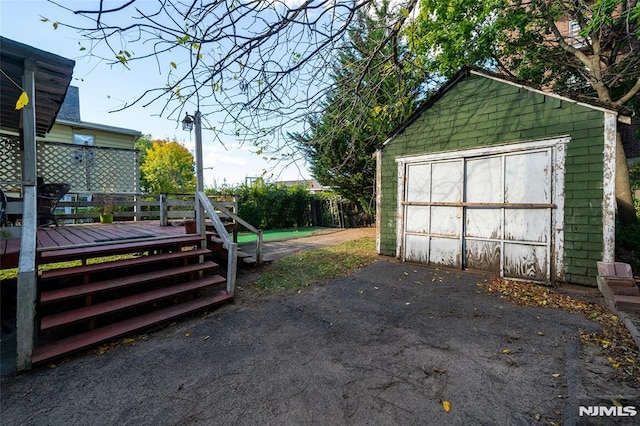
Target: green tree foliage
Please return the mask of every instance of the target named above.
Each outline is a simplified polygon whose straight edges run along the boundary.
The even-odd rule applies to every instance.
[[[426,59],[425,66],[449,76],[465,64],[491,65],[504,72],[541,85],[556,92],[579,92],[613,106],[633,105],[631,101],[640,94],[640,40],[637,33],[640,23],[640,6],[637,0],[596,0],[592,1],[544,0],[421,0],[420,14],[408,32],[412,48]],[[618,141],[617,153],[616,190],[619,217],[624,225],[637,222],[630,189],[629,175],[622,142]]]
[[[358,201],[366,207],[372,198],[375,173],[375,161],[373,157],[376,147],[382,143],[393,129],[408,118],[414,110],[424,82],[424,76],[411,62],[413,58],[403,43],[392,35],[393,28],[390,24],[389,0],[384,0],[379,4],[360,12],[356,20],[349,30],[348,37],[333,68],[334,88],[325,99],[323,112],[309,120],[310,130],[303,134],[296,133],[289,135],[304,154],[313,175],[321,184],[332,187],[339,194],[352,201]]]
[[[147,154],[147,150],[151,148],[153,144],[153,140],[151,134],[146,134],[137,139],[134,145],[137,150],[138,148],[138,162],[140,166],[145,162]],[[151,192],[149,182],[148,182],[144,173],[140,173],[140,182],[141,192]]]
[[[153,193],[190,193],[195,191],[196,187],[196,178],[194,172],[194,160],[192,154],[183,146],[176,141],[159,140],[155,140],[147,150],[144,161],[141,165],[141,173],[148,185],[148,190]]]
[[[429,59],[425,65],[448,76],[465,64],[492,65],[502,71],[552,88],[556,91],[582,91],[612,105],[625,105],[640,91],[640,42],[637,31],[640,24],[640,6],[636,0],[596,0],[592,2],[557,0],[421,0],[420,14],[408,32],[412,48]],[[573,24],[574,32],[568,29]]]

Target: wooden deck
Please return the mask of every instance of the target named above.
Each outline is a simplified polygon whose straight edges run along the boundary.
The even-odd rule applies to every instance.
[[[130,222],[120,222],[109,224],[94,223],[73,225],[62,225],[58,227],[40,228],[37,232],[37,250],[41,252],[49,250],[57,250],[62,248],[85,247],[112,244],[118,242],[141,240],[161,237],[185,235],[185,228],[180,223],[173,226],[160,226],[160,221],[132,221]],[[18,262],[20,247],[20,239],[11,239],[9,240],[0,240],[0,269],[16,268]]]

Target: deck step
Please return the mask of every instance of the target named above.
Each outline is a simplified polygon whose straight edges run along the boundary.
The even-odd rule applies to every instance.
[[[209,235],[209,243],[208,245],[212,251],[216,251],[221,254],[227,250],[223,248],[224,242],[221,238],[213,235]],[[239,246],[236,253],[238,259],[241,259],[251,257],[251,255],[247,253],[242,251],[242,250]],[[214,249],[218,248],[218,250]]]
[[[41,320],[40,330],[48,330],[53,328],[71,324],[81,321],[120,311],[142,305],[192,291],[198,290],[218,284],[227,281],[224,277],[218,276],[214,276],[203,279],[192,281],[172,286],[124,297],[111,301],[88,306],[43,317]]]
[[[98,282],[59,289],[54,290],[42,291],[40,299],[40,304],[45,304],[93,294],[116,289],[133,286],[147,282],[157,281],[167,279],[178,276],[213,269],[218,266],[215,262],[208,261],[201,264],[196,264],[183,266],[140,274],[127,276]]]
[[[202,255],[206,255],[210,254],[210,250],[206,249],[194,249],[192,250],[182,251],[152,255],[144,255],[135,258],[104,262],[67,268],[43,271],[40,276],[40,280],[51,280],[101,272],[109,270],[120,269],[136,266],[140,266],[180,259],[185,259]]]
[[[232,296],[221,290],[212,295],[203,297],[169,307],[96,329],[45,345],[35,347],[32,359],[33,364],[39,364],[66,354],[90,347],[108,340],[125,335],[144,328],[201,310],[210,306],[224,303],[232,300]]]
[[[158,239],[153,239],[134,241],[130,241],[123,243],[104,244],[53,250],[46,250],[39,253],[40,263],[49,263],[91,258],[95,257],[129,253],[137,251],[142,251],[160,249],[175,246],[194,246],[200,244],[202,238],[198,235],[188,235],[177,237],[169,237]]]

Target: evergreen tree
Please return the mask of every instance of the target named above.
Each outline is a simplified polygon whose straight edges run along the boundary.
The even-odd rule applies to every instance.
[[[339,194],[366,207],[371,204],[375,177],[375,159],[373,155],[377,147],[383,143],[389,133],[412,114],[420,97],[425,79],[423,73],[412,64],[413,59],[402,40],[397,38],[391,25],[389,0],[382,1],[361,12],[348,32],[348,36],[333,68],[332,77],[335,87],[325,99],[323,112],[309,120],[310,130],[303,134],[290,134],[292,139],[304,154],[313,175],[321,184],[332,187]]]

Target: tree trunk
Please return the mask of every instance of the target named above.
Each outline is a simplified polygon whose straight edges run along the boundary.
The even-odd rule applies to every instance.
[[[618,215],[621,225],[625,225],[637,223],[637,219],[632,196],[628,165],[620,133],[617,133],[616,148],[616,166],[615,187]]]

